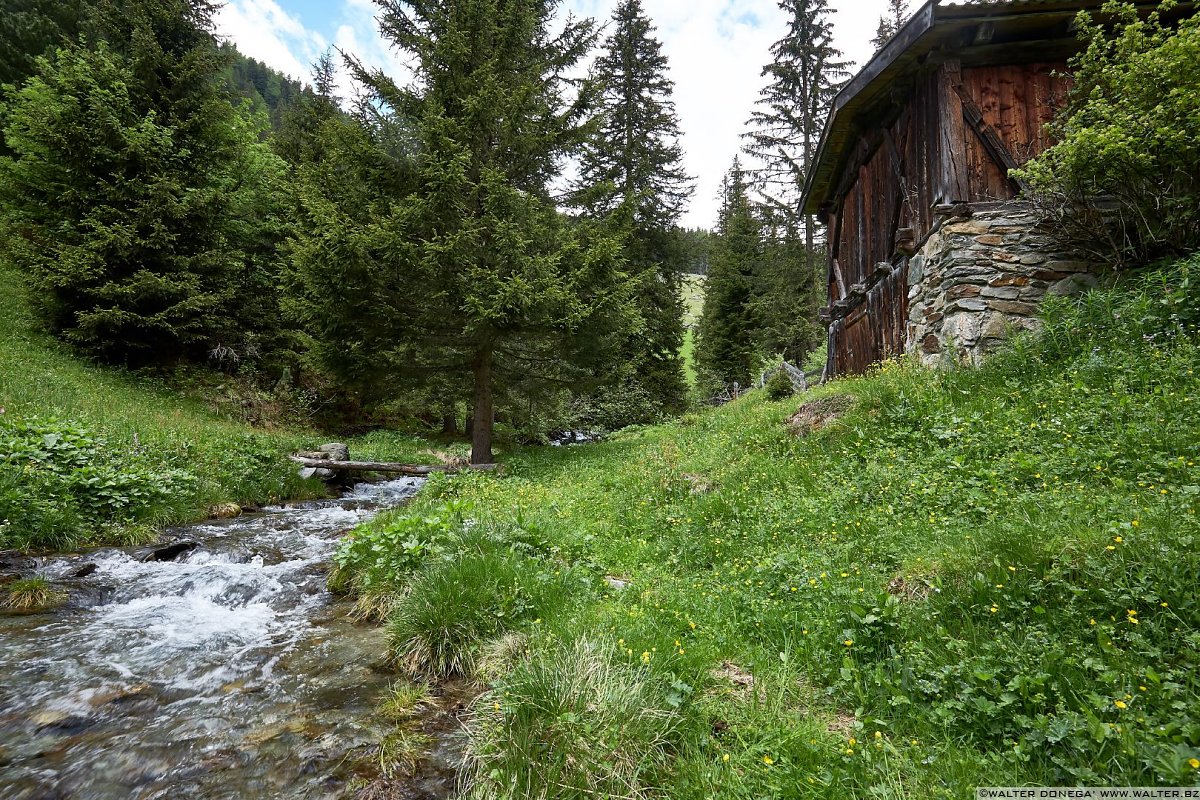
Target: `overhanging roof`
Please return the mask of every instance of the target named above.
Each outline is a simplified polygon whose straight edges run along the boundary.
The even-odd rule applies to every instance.
[[[972,3],[929,0],[912,17],[835,97],[803,194],[800,207],[804,213],[815,214],[829,201],[860,130],[897,84],[915,74],[938,53],[962,58],[964,65],[1051,61],[1065,58],[1080,49],[1072,23],[1080,10],[1098,11],[1104,0],[998,0]],[[1158,7],[1158,0],[1141,0],[1136,4],[1148,8]],[[1194,6],[1189,2],[1180,4],[1180,8]]]

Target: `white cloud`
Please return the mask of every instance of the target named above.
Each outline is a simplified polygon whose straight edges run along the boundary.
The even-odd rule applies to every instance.
[[[273,0],[230,0],[216,12],[215,21],[218,35],[233,42],[243,53],[295,78],[307,81],[311,75],[311,66],[329,45],[319,33],[309,30],[295,17],[289,14]]]

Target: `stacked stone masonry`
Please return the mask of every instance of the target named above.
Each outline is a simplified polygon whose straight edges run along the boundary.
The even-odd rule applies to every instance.
[[[1064,253],[1039,225],[1038,217],[1027,204],[1015,201],[974,208],[970,216],[948,218],[909,262],[908,274],[910,311],[906,337],[908,352],[918,354],[923,362],[932,367],[952,361],[977,363],[1014,332],[1036,328],[1038,308],[1047,294],[1074,295],[1098,284],[1095,266]]]

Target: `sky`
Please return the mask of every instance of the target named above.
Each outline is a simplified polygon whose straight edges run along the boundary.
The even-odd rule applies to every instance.
[[[680,224],[710,229],[716,222],[720,180],[742,145],[740,138],[764,83],[760,70],[769,60],[769,47],[785,33],[786,18],[774,0],[644,0],[645,11],[655,24],[669,62],[687,169],[696,179],[696,192]],[[312,64],[330,47],[337,47],[400,79],[406,74],[405,60],[380,38],[375,21],[375,7],[371,0],[227,0],[216,15],[217,33],[248,55],[295,78],[309,82]],[[870,41],[888,0],[832,0],[835,43],[858,68],[874,53]],[[618,0],[564,0],[563,10],[607,23]],[[344,75],[340,94],[348,97],[352,91]]]

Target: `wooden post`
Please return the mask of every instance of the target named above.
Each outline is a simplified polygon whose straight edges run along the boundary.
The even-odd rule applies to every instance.
[[[961,99],[956,89],[961,83],[961,67],[959,59],[949,59],[940,66],[938,84],[939,106],[939,145],[938,152],[940,171],[939,199],[941,203],[966,202],[971,201],[967,167],[966,142],[966,128]]]

